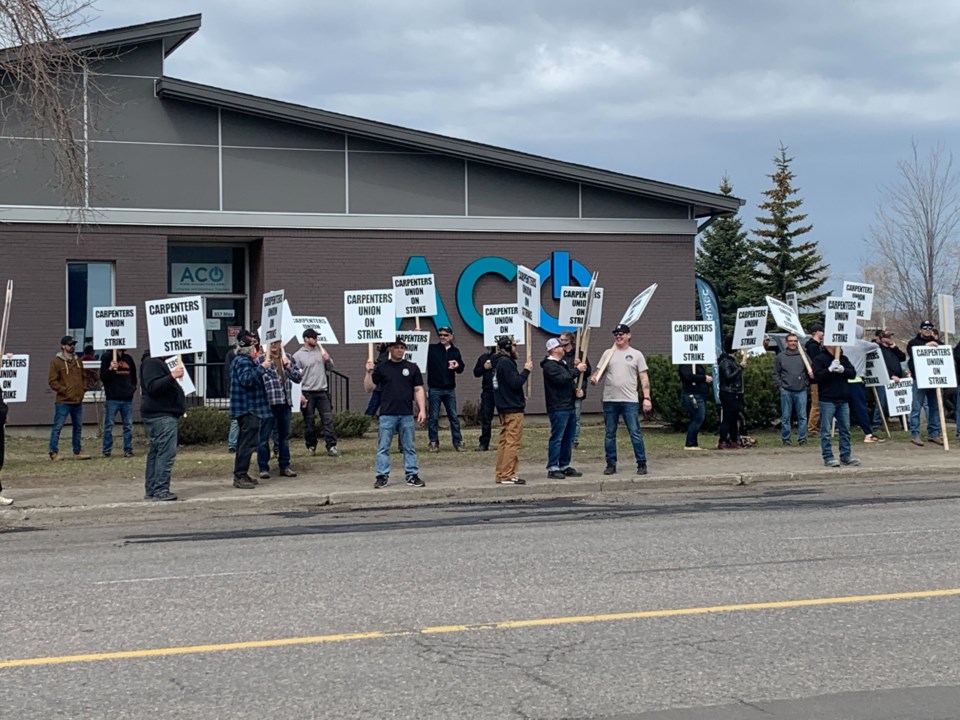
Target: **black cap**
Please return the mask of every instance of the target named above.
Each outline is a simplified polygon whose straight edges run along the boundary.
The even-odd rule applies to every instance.
[[[935,326],[932,322],[928,320],[924,320],[920,325],[920,330],[934,330]]]
[[[811,326],[810,326],[809,330],[811,334],[817,332],[823,332],[825,327],[821,324],[815,324]]]
[[[61,346],[66,345],[76,345],[77,343],[76,339],[69,335],[66,335],[61,338],[60,344]]]
[[[304,339],[308,338],[312,338],[317,339],[318,335],[315,329],[311,328],[306,328],[303,332],[302,336]]]
[[[259,343],[259,339],[256,334],[243,328],[237,335],[237,343],[239,347],[253,347]]]
[[[512,348],[514,344],[513,338],[509,336],[505,336],[498,339],[497,344],[498,349],[505,350],[513,349]]]
[[[392,347],[396,346],[401,345],[406,349],[407,345],[405,341],[399,337],[396,337],[394,341],[388,343],[387,347]]]
[[[448,326],[438,327],[438,334],[441,333],[448,333],[453,336],[453,329]]]
[[[620,333],[630,333],[630,329],[628,325],[622,323],[617,325],[611,332],[615,334]]]

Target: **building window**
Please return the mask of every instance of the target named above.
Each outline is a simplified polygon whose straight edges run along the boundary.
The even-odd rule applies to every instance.
[[[76,338],[81,349],[86,345],[92,343],[92,311],[94,307],[114,306],[114,267],[113,263],[95,262],[69,262],[67,266],[67,333]]]

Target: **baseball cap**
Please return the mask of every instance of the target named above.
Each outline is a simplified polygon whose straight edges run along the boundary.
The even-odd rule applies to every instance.
[[[924,320],[920,325],[920,330],[931,330],[935,329],[935,325],[929,320]]]
[[[825,331],[824,330],[824,326],[821,324],[813,324],[809,329],[810,333],[821,332]]]
[[[545,345],[547,351],[551,351],[558,347],[562,344],[558,338],[551,338],[546,341]]]
[[[497,345],[498,348],[504,350],[511,349],[514,343],[512,337],[508,336],[498,338]]]
[[[237,345],[240,347],[253,347],[259,343],[259,339],[256,334],[248,330],[244,329],[237,334]]]
[[[622,323],[617,325],[616,325],[612,331],[613,334],[622,333],[630,333],[630,329],[628,325]]]
[[[453,329],[447,326],[443,326],[438,328],[438,334],[441,333],[447,333],[451,335],[453,335]]]
[[[66,335],[61,338],[60,345],[73,345],[77,344],[76,339],[69,335]]]
[[[304,339],[308,338],[312,338],[317,339],[318,335],[315,329],[311,328],[306,328],[303,332],[302,336]]]
[[[394,341],[388,343],[388,347],[392,347],[400,345],[406,348],[407,346],[406,342],[402,338],[397,337]]]

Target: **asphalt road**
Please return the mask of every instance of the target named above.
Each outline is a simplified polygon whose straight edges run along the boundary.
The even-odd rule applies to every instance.
[[[955,520],[960,506],[960,483],[946,481],[771,491],[742,488],[649,497],[634,495],[580,502],[200,520],[55,530],[21,530],[0,534],[0,718],[588,718],[660,720],[728,720],[830,718],[849,720],[960,719],[960,538]]]

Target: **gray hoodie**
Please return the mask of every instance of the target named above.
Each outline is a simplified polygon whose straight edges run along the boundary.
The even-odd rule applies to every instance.
[[[801,355],[799,351],[784,350],[776,355],[772,375],[774,384],[776,388],[794,392],[804,391],[808,386],[809,377]]]
[[[854,346],[844,346],[843,351],[855,369],[857,378],[861,378],[864,376],[867,353],[876,349],[876,344],[863,340],[864,331],[862,327],[857,325],[855,332],[856,338]]]

